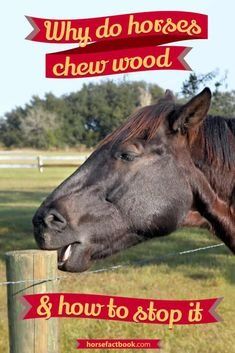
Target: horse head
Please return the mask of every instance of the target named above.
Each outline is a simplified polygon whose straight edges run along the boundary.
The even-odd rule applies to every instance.
[[[105,138],[85,162],[67,179],[50,194],[37,211],[33,219],[35,237],[40,249],[58,249],[59,269],[76,272],[86,270],[90,265],[92,260],[105,257],[126,248],[151,238],[166,235],[177,229],[182,222],[193,203],[193,193],[191,183],[194,168],[190,154],[190,146],[197,133],[198,128],[207,114],[210,105],[211,95],[209,88],[205,88],[202,92],[183,105],[179,105],[175,103],[173,94],[168,90],[163,98],[159,100],[156,104],[144,107],[133,113],[126,123]]]

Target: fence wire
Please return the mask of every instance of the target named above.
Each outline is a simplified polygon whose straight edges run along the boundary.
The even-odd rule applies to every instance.
[[[117,270],[121,268],[129,267],[133,265],[138,265],[153,264],[159,260],[163,260],[169,257],[173,257],[178,256],[185,255],[202,251],[208,250],[226,245],[224,243],[220,243],[218,244],[210,245],[208,246],[191,249],[173,253],[169,253],[161,256],[155,257],[150,259],[134,261],[130,263],[126,263],[118,265],[110,266],[108,267],[95,270],[87,271],[79,274],[81,275],[90,274],[94,274],[104,272]],[[8,281],[0,282],[0,286],[9,285],[13,285],[25,283],[32,283],[36,284],[43,283],[47,282],[74,278],[70,275],[66,275],[68,276],[61,276],[50,278],[41,279],[35,280],[37,279],[31,279],[15,281]]]

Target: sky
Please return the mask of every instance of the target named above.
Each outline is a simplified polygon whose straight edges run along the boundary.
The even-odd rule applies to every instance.
[[[235,71],[234,24],[235,2],[231,0],[218,1],[214,0],[146,0],[142,1],[132,0],[119,1],[109,0],[92,0],[88,1],[82,0],[68,0],[64,1],[52,0],[29,0],[19,1],[7,0],[2,7],[0,26],[2,47],[0,58],[1,82],[0,116],[18,106],[22,106],[31,100],[32,95],[38,95],[42,98],[46,92],[51,92],[57,96],[79,90],[83,84],[91,82],[98,83],[102,80],[111,79],[115,81],[123,80],[123,75],[76,79],[51,79],[45,78],[45,53],[60,51],[75,47],[70,44],[48,44],[29,41],[24,39],[33,29],[26,19],[24,15],[46,18],[60,18],[64,19],[97,17],[147,11],[174,10],[189,11],[203,13],[209,15],[209,39],[180,42],[175,45],[185,45],[193,48],[187,56],[186,60],[193,70],[198,73],[206,73],[216,69],[220,70],[221,75],[228,71],[228,89],[235,89]],[[152,71],[126,74],[124,79],[128,81],[137,80],[143,80],[157,84],[164,88],[169,88],[179,93],[182,82],[189,77],[189,71],[173,71]]]

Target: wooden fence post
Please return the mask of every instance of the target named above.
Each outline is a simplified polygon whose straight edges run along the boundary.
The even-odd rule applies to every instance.
[[[10,353],[59,353],[58,342],[58,319],[52,318],[48,320],[42,319],[33,319],[25,320],[19,319],[19,315],[22,311],[23,307],[19,299],[22,295],[27,294],[53,292],[57,292],[57,281],[44,281],[37,283],[29,282],[28,280],[35,280],[57,278],[57,251],[26,250],[24,251],[14,251],[6,253],[6,261],[7,281],[16,281],[27,280],[25,283],[11,284],[8,285],[8,315],[9,327],[10,349]]]
[[[41,156],[37,156],[37,161],[39,172],[41,172],[42,174],[43,170],[43,161]]]

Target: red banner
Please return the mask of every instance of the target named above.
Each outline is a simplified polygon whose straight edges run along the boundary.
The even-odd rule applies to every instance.
[[[143,349],[160,349],[160,342],[162,342],[158,339],[78,339],[77,342],[77,349]]]
[[[208,20],[207,15],[190,12],[168,11],[147,12],[86,19],[45,19],[33,17],[26,17],[34,29],[26,39],[48,43],[76,43],[80,47],[62,52],[46,54],[46,78],[80,78],[152,70],[191,70],[184,58],[191,48],[170,46],[166,47],[158,47],[163,44],[192,39],[205,39],[208,35]]]
[[[26,17],[33,27],[33,31],[25,38],[33,41],[51,43],[75,43],[84,46],[92,42],[133,38],[141,37],[145,38],[150,36],[155,38],[155,43],[160,39],[160,44],[169,43],[168,37],[173,35],[175,40],[200,39],[206,39],[208,34],[207,25],[208,27],[208,20],[207,15],[192,12],[172,11],[156,11],[152,12],[146,12],[94,18],[82,19],[46,19],[27,16]],[[161,41],[164,36],[164,42]]]
[[[167,325],[171,328],[175,325],[184,325],[210,323],[220,321],[220,316],[214,311],[222,298],[203,299],[197,300],[161,300],[123,297],[89,294],[67,293],[48,293],[44,294],[35,294],[25,295],[21,298],[26,306],[21,316],[24,319],[29,319],[42,318],[47,319],[54,317],[87,318],[122,321],[140,323],[162,324]]]
[[[190,68],[184,59],[185,56],[191,48],[176,46],[155,46],[135,48],[125,48],[107,51],[107,44],[106,47],[106,51],[95,52],[91,53],[87,52],[88,47],[95,51],[96,47],[96,43],[85,48],[77,48],[69,51],[47,54],[46,55],[46,78],[77,78],[116,74],[121,74],[131,72],[155,70],[190,70]]]

